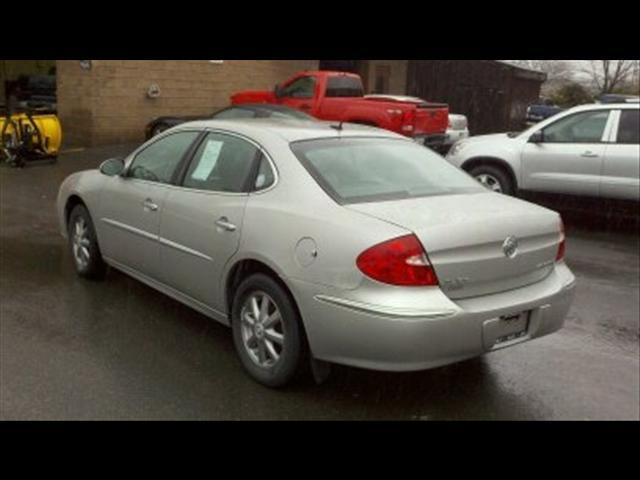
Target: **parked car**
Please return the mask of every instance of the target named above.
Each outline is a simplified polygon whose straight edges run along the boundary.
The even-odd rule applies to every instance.
[[[533,125],[539,122],[557,114],[563,111],[564,109],[558,106],[548,102],[543,102],[534,104],[528,106],[526,113],[526,125]]]
[[[489,191],[435,153],[399,135],[368,127],[269,119],[201,121],[184,124],[151,139],[126,158],[106,160],[99,169],[75,173],[62,182],[57,199],[57,214],[79,276],[102,277],[107,264],[231,327],[235,348],[248,374],[268,386],[280,386],[291,380],[309,351],[316,372],[331,362],[379,370],[406,371],[435,367],[490,352],[551,333],[561,328],[573,295],[574,277],[564,262],[564,236],[560,216],[551,210]]]
[[[438,147],[444,142],[448,121],[448,105],[439,103],[431,103],[418,98],[394,95],[375,95],[365,96],[362,81],[358,75],[344,72],[318,71],[305,71],[295,75],[281,85],[277,85],[274,91],[249,91],[239,92],[231,96],[231,104],[256,103],[279,104],[302,110],[321,120],[355,123],[383,128],[409,137],[427,146]]]
[[[298,110],[284,106],[263,103],[261,104],[247,104],[231,106],[218,111],[211,115],[201,116],[169,116],[157,117],[147,124],[145,131],[145,139],[149,139],[175,126],[189,121],[211,119],[255,118],[281,118],[305,120],[315,120],[312,116]]]
[[[456,114],[449,114],[449,118],[448,127],[446,133],[446,138],[444,144],[447,151],[455,142],[468,138],[470,134],[468,127],[468,121],[466,115]]]
[[[548,119],[520,133],[498,134],[473,137],[456,143],[446,157],[449,162],[465,170],[493,191],[515,195],[518,190],[638,201],[640,194],[639,104],[621,104],[594,104],[575,107]]]

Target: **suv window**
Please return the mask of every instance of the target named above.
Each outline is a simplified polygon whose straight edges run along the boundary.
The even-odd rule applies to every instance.
[[[544,141],[550,143],[598,143],[602,141],[602,137],[610,112],[609,110],[597,110],[578,113],[561,119],[543,129]]]
[[[334,77],[329,77],[328,80],[326,90],[326,97],[360,97],[364,96],[364,91],[360,79],[347,76],[338,76]]]
[[[306,76],[297,79],[288,85],[283,89],[282,94],[284,97],[299,98],[313,98],[314,91],[315,87],[315,77]]]
[[[199,146],[188,169],[183,182],[183,186],[197,189],[222,192],[247,192],[247,182],[259,150],[252,144],[235,136],[217,133],[209,133]]]
[[[617,136],[617,143],[628,144],[636,144],[640,143],[640,109],[635,109],[633,110],[622,110],[621,112]]]
[[[136,155],[128,171],[128,176],[135,178],[167,184],[170,183],[176,168],[193,142],[200,133],[196,131],[185,131],[171,134],[154,142]]]

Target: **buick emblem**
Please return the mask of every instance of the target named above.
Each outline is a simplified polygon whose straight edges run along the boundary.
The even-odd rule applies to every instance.
[[[514,236],[510,236],[505,239],[502,246],[502,249],[506,257],[512,259],[517,255],[518,251],[518,239]]]

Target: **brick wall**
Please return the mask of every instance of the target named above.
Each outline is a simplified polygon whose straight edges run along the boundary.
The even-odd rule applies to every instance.
[[[57,64],[58,84],[58,111],[63,127],[65,145],[94,145],[143,141],[144,127],[153,117],[164,115],[191,115],[208,114],[229,104],[229,96],[236,91],[247,89],[272,89],[274,85],[300,70],[318,68],[318,60],[290,60],[284,61],[262,60],[226,60],[221,63],[212,63],[206,60],[147,61],[129,60],[93,60],[91,70],[81,70],[79,61],[59,60]],[[159,98],[149,99],[146,94],[150,84],[158,84],[161,93]]]

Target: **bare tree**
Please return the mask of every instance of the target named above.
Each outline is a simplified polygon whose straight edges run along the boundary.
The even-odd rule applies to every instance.
[[[561,86],[571,81],[575,72],[575,68],[572,62],[561,60],[510,60],[508,62],[519,67],[542,72],[547,75],[547,79],[543,86],[543,92],[548,94],[556,90]]]
[[[590,68],[584,70],[585,73],[589,74],[592,84],[600,94],[612,93],[617,88],[631,81],[638,68],[639,60],[590,60]]]

